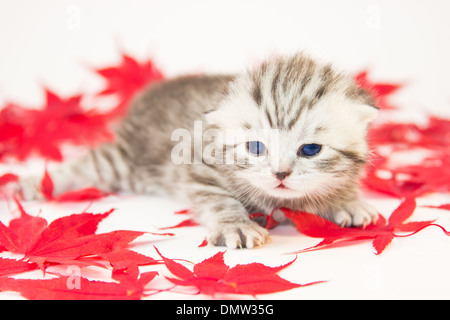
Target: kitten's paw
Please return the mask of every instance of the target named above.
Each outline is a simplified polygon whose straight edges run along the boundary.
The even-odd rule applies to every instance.
[[[345,204],[341,209],[334,213],[333,218],[334,222],[339,225],[343,227],[351,227],[351,226],[364,228],[372,223],[376,223],[378,217],[378,213],[376,209],[370,205],[363,201],[358,199]]]
[[[252,248],[256,246],[261,246],[269,240],[269,232],[254,222],[248,221],[249,222],[225,223],[220,224],[208,237],[208,243],[218,246],[225,246],[231,249],[244,248]]]

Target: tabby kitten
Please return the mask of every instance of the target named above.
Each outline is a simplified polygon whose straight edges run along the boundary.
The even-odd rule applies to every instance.
[[[268,231],[249,219],[249,213],[257,211],[269,213],[276,208],[283,207],[311,212],[329,219],[342,226],[366,226],[376,218],[376,211],[358,197],[358,181],[368,154],[366,135],[368,124],[378,114],[372,98],[354,83],[351,77],[336,71],[329,65],[318,64],[302,53],[292,56],[269,59],[256,68],[238,75],[226,76],[197,76],[183,77],[155,84],[137,96],[127,116],[117,130],[116,141],[93,150],[84,158],[63,165],[50,173],[54,181],[56,193],[72,189],[93,186],[112,191],[130,191],[140,193],[148,193],[162,188],[170,194],[190,201],[197,220],[209,230],[208,242],[214,245],[224,245],[230,248],[251,248],[265,243],[269,238]],[[23,194],[26,199],[37,198],[37,178],[26,178],[21,181]]]

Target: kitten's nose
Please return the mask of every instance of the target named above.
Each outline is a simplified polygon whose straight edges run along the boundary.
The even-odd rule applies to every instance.
[[[277,179],[281,181],[283,180],[293,172],[291,171],[285,171],[283,172],[275,172],[274,174],[277,178]]]

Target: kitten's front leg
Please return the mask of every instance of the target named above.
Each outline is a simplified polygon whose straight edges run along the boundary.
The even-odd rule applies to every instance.
[[[196,204],[194,210],[200,223],[208,229],[209,233],[207,240],[210,244],[218,246],[225,246],[232,249],[241,248],[251,248],[262,245],[269,240],[269,235],[268,231],[260,226],[256,223],[250,220],[248,213],[242,204],[237,200],[225,194],[219,194],[215,193],[207,194],[203,191],[195,195],[196,200],[194,201]]]
[[[332,214],[332,220],[337,224],[343,227],[351,227],[351,226],[364,228],[372,223],[376,223],[378,217],[378,213],[376,209],[364,201],[358,198],[354,199],[345,203]]]

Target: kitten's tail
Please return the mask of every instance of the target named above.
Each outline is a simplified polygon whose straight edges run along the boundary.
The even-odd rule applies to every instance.
[[[126,149],[115,143],[101,145],[97,148],[90,150],[87,155],[70,162],[66,162],[48,170],[54,186],[53,192],[55,196],[67,191],[91,187],[95,187],[107,192],[133,190],[133,186],[130,178],[130,167],[127,160],[127,154]],[[19,179],[19,188],[23,196],[24,200],[37,200],[42,198],[40,191],[42,176],[37,175],[33,176],[23,177]]]

